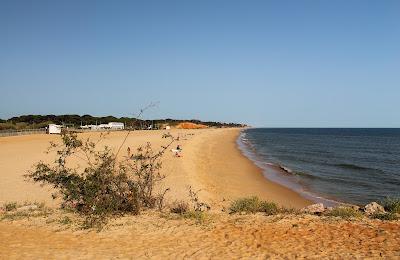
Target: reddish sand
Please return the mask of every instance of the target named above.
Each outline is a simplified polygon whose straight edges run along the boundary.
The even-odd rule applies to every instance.
[[[183,122],[185,123],[180,123],[175,127],[178,129],[203,129],[208,128],[208,126],[201,124],[197,124],[189,122]]]
[[[0,222],[0,259],[35,259],[39,258],[85,259],[133,258],[178,259],[188,258],[199,259],[232,259],[244,258],[248,259],[283,258],[287,259],[300,258],[323,259],[367,259],[375,258],[400,259],[400,222],[383,222],[376,220],[363,220],[351,221],[327,219],[311,216],[273,216],[249,215],[241,216],[222,214],[212,216],[210,221],[202,225],[196,224],[193,220],[161,218],[158,213],[146,213],[137,217],[127,217],[113,221],[106,230],[100,232],[76,230],[54,222],[50,219],[35,219],[10,222],[6,221]]]

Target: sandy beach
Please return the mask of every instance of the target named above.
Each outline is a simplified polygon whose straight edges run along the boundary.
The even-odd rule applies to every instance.
[[[0,259],[312,259],[400,259],[400,79],[398,75],[400,56],[400,1],[272,1],[23,1],[1,1],[0,8],[0,129]]]
[[[261,171],[237,149],[236,140],[240,129],[231,129],[174,130],[170,133],[180,137],[179,143],[183,149],[182,156],[178,158],[170,151],[164,155],[162,172],[167,175],[163,186],[171,189],[166,199],[171,202],[189,197],[187,187],[191,186],[197,190],[201,189],[200,198],[211,205],[211,209],[203,223],[173,215],[167,212],[147,211],[138,216],[127,216],[112,220],[101,233],[94,230],[83,230],[64,221],[66,215],[57,210],[49,216],[32,217],[0,221],[0,259],[41,258],[86,259],[134,258],[171,259],[193,258],[198,259],[244,258],[249,259],[282,258],[371,258],[383,257],[394,259],[400,257],[400,223],[396,221],[385,222],[371,219],[350,220],[326,218],[308,215],[285,215],[267,216],[260,214],[240,215],[230,215],[222,211],[233,199],[252,195],[290,207],[300,208],[311,203],[293,191],[264,179]],[[60,136],[46,135],[23,136],[0,138],[0,203],[15,201],[19,203],[37,201],[56,209],[60,201],[51,199],[52,189],[25,181],[23,176],[35,162],[52,160],[52,154],[44,154],[50,140],[57,142]],[[156,149],[167,142],[160,137],[165,131],[137,131],[131,133],[121,151],[125,151],[129,146],[131,150],[149,141]],[[112,132],[101,144],[117,149],[126,132]],[[84,133],[81,137],[99,138],[99,133]]]
[[[175,129],[170,131],[174,136],[181,137],[177,143],[183,148],[182,157],[176,158],[170,150],[164,155],[162,173],[167,176],[163,184],[171,190],[167,195],[169,200],[183,199],[187,197],[189,185],[196,190],[201,190],[200,197],[209,203],[214,208],[223,206],[223,202],[246,196],[255,195],[263,199],[272,201],[287,207],[301,208],[311,203],[291,190],[267,180],[263,176],[261,170],[240,153],[236,146],[236,140],[240,129],[205,129],[193,130]],[[53,153],[45,154],[50,141],[59,142],[59,135],[28,135],[24,136],[4,137],[0,139],[0,203],[14,201],[18,202],[31,201],[44,202],[48,205],[55,206],[59,203],[51,198],[51,188],[28,182],[23,177],[34,164],[41,160],[50,162],[55,158]],[[120,157],[124,156],[128,147],[133,150],[149,141],[156,150],[168,142],[160,137],[167,131],[139,131],[131,132],[124,146],[121,150]],[[126,132],[112,132],[99,144],[109,146],[116,151],[122,142]],[[81,138],[90,138],[97,141],[100,134],[96,132],[80,134]],[[79,159],[75,162],[79,165]]]

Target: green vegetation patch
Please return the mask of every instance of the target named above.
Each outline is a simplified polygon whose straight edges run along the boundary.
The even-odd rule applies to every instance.
[[[240,198],[232,202],[229,208],[230,213],[239,213],[243,212],[248,213],[253,213],[262,212],[266,214],[267,215],[272,215],[280,213],[284,211],[285,211],[285,209],[278,207],[278,205],[272,202],[264,201],[260,200],[257,196],[251,196],[253,197]]]
[[[183,201],[176,201],[172,206],[170,210],[172,214],[173,213],[178,214],[183,214],[189,211],[189,204],[187,202]]]
[[[370,216],[370,217],[374,219],[387,220],[389,221],[394,220],[398,220],[400,219],[398,215],[396,213],[386,212],[384,213],[376,213]]]
[[[346,219],[355,218],[360,218],[364,215],[361,212],[353,208],[349,207],[336,207],[331,210],[325,213],[324,215],[334,217],[338,217]]]
[[[384,208],[387,211],[391,213],[396,213],[400,214],[400,198],[389,198],[389,197],[387,198],[381,202],[381,204]]]
[[[27,203],[27,202],[21,205],[20,205],[15,202],[8,202],[10,203],[5,203],[3,207],[4,207],[5,211],[4,214],[1,215],[0,220],[16,220],[25,218],[36,217],[45,217],[49,215],[53,211],[49,208],[45,207],[44,203],[40,203],[36,202],[32,203]],[[28,206],[26,209],[22,208],[25,206]],[[32,208],[28,207],[32,206]]]
[[[17,207],[17,203],[15,202],[7,202],[9,203],[5,203],[4,206],[5,211],[11,211],[16,209]]]
[[[205,224],[210,218],[209,214],[205,213],[207,212],[199,211],[189,211],[185,213],[182,216],[187,219],[191,219],[195,220],[196,224]]]

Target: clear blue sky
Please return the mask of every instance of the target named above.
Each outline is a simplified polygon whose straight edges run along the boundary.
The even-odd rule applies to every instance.
[[[400,1],[233,1],[35,1],[1,0],[0,6],[0,118],[4,119],[21,114],[80,114],[130,116],[151,101],[160,101],[159,107],[149,112],[146,117],[160,117],[243,122],[257,126],[308,127],[400,127]]]

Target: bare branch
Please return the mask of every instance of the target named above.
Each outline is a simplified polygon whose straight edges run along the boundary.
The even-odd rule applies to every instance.
[[[152,102],[144,108],[140,109],[140,111],[136,117],[135,118],[135,122],[138,121],[145,111],[151,108],[158,106],[159,102]],[[122,147],[125,143],[130,133],[131,133],[132,129],[129,129],[123,141],[119,147],[115,155],[116,159]]]

